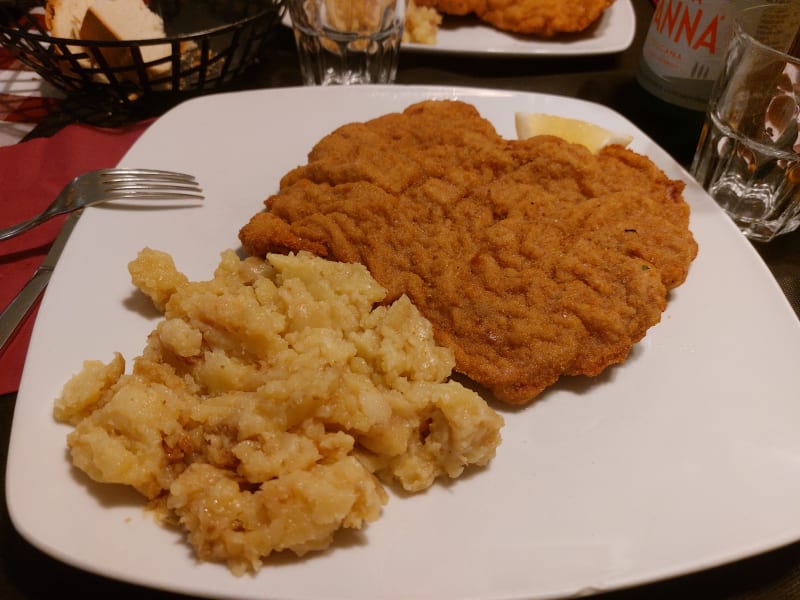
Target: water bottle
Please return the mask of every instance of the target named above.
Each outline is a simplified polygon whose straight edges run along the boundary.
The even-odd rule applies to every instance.
[[[775,14],[785,13],[787,20],[762,24],[781,32],[793,21],[790,17],[800,9],[800,3],[792,0],[659,0],[645,39],[637,76],[638,83],[651,94],[671,104],[694,111],[705,111],[714,84],[722,68],[727,48],[732,36],[736,14],[742,9],[758,4],[781,4],[785,9]]]
[[[651,94],[669,103],[694,111],[705,110],[714,82],[721,69],[724,56],[732,34],[735,13],[753,2],[747,1],[731,1],[705,0],[701,2],[688,0],[659,0],[644,42],[637,78],[640,85]]]

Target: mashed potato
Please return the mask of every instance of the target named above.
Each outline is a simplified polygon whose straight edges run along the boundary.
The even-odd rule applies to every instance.
[[[123,357],[117,353],[108,364],[90,360],[66,385],[54,408],[55,419],[75,426],[67,441],[74,464],[96,481],[131,485],[183,527],[200,560],[225,561],[236,575],[257,570],[272,552],[289,549],[299,555],[328,547],[339,528],[360,528],[379,517],[388,497],[382,484],[397,484],[409,493],[427,489],[439,477],[457,478],[468,465],[486,465],[496,453],[503,421],[480,396],[448,378],[455,363],[451,351],[435,344],[431,327],[405,296],[388,306],[375,306],[386,294],[363,266],[325,261],[308,254],[240,259],[231,250],[224,253],[212,281],[192,282],[176,270],[170,255],[145,248],[129,267],[134,282],[165,314],[127,375]]]
[[[406,7],[406,18],[402,41],[409,42],[432,45],[436,44],[438,31],[442,22],[442,15],[433,8],[421,6],[417,6],[413,0],[409,0]]]

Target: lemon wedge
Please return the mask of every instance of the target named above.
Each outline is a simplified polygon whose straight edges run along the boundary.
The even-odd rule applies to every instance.
[[[517,112],[515,116],[516,133],[519,139],[526,139],[538,135],[553,135],[574,143],[582,144],[595,154],[603,147],[612,144],[627,146],[632,140],[632,136],[618,134],[589,122],[542,113],[527,113]]]

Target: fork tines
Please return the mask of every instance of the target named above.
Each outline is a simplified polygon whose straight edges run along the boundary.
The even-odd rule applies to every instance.
[[[109,197],[133,197],[137,199],[163,200],[186,199],[200,200],[204,198],[201,187],[193,175],[163,170],[132,168],[118,168],[101,170],[101,179],[105,188],[104,193]]]

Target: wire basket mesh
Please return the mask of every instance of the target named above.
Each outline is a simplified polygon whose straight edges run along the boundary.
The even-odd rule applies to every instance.
[[[184,97],[214,91],[237,78],[249,67],[264,56],[267,42],[280,22],[284,9],[283,0],[150,0],[149,7],[162,17],[167,37],[157,39],[122,41],[101,41],[53,37],[44,26],[45,0],[16,2],[0,1],[0,44],[8,48],[18,60],[37,72],[48,82],[69,95],[77,94],[84,98],[93,98],[108,105],[128,105],[164,95]]]

